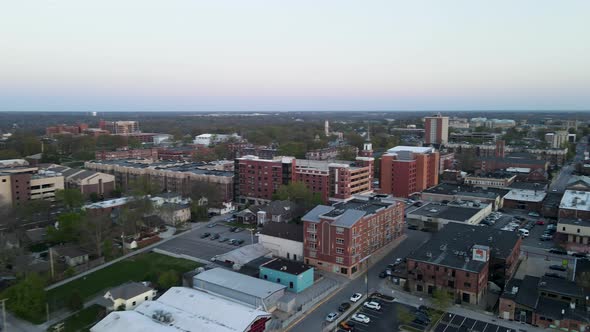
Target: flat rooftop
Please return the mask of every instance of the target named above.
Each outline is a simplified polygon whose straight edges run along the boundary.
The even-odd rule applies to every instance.
[[[310,266],[299,262],[298,262],[281,259],[275,259],[260,266],[270,269],[283,272],[294,275],[299,275],[306,271],[314,268]]]
[[[409,259],[463,270],[479,272],[485,266],[485,262],[474,260],[472,258],[472,249],[476,245],[489,247],[491,258],[504,259],[510,256],[520,237],[515,232],[505,231],[493,228],[473,225],[465,225],[453,223],[449,223],[442,228],[439,232],[433,234],[432,238],[427,242],[408,256]]]
[[[509,192],[509,190],[501,189],[496,189],[494,188],[485,190],[479,187],[475,187],[467,185],[456,185],[443,183],[433,187],[425,190],[422,192],[427,193],[445,195],[478,197],[490,199],[494,199],[499,196],[503,196]]]
[[[436,150],[432,147],[428,147],[410,146],[397,146],[387,150],[387,153],[395,153],[405,151],[414,153],[425,154],[434,152]]]
[[[378,198],[377,196],[373,196],[366,199],[356,198],[345,202],[337,203],[331,206],[319,205],[306,214],[302,219],[309,222],[319,222],[321,218],[325,218],[334,219],[331,225],[349,228],[353,226],[357,221],[361,220],[364,216],[373,214],[382,209],[385,209],[396,204],[403,204],[397,201],[385,198]]]
[[[509,193],[503,197],[505,199],[526,202],[534,202],[539,203],[543,201],[547,194],[544,191],[540,190],[516,189],[511,189]]]
[[[566,190],[560,203],[560,208],[586,211],[590,211],[590,192],[569,190]]]
[[[413,211],[408,213],[408,216],[413,215],[425,216],[430,217],[438,218],[460,222],[466,222],[470,219],[475,215],[481,211],[481,207],[475,207],[455,206],[438,203],[428,203]],[[482,208],[488,205],[486,204],[481,204]]]
[[[240,273],[227,270],[223,268],[215,268],[197,274],[194,278],[194,282],[195,288],[198,283],[197,281],[203,281],[246,294],[259,298],[264,299],[281,290],[286,288],[285,286],[249,276]]]

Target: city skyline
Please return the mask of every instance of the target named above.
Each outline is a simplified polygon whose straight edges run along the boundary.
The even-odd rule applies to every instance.
[[[589,30],[584,14],[590,9],[590,3],[583,1],[560,3],[528,0],[519,2],[497,1],[487,4],[459,1],[450,4],[433,1],[374,1],[369,4],[347,1],[280,3],[264,1],[232,2],[177,1],[172,3],[144,1],[85,3],[70,1],[39,3],[28,1],[12,2],[0,15],[0,36],[4,42],[0,62],[0,111],[191,111],[200,112],[231,111],[342,111],[531,110],[590,110],[590,46],[579,39]]]

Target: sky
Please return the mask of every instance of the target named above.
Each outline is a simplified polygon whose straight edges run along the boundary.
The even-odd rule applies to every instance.
[[[0,111],[298,111],[355,110],[590,110],[590,0],[491,0],[487,1],[457,0],[309,1],[215,0],[19,0],[3,2],[0,12]]]

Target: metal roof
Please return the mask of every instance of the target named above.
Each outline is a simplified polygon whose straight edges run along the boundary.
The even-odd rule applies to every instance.
[[[239,273],[227,270],[223,268],[216,268],[199,273],[194,277],[195,281],[200,280],[217,285],[230,289],[259,298],[264,299],[281,290],[285,289],[286,286],[276,283],[269,282],[264,280],[252,277]]]

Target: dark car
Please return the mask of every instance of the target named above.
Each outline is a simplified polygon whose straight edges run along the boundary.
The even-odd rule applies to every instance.
[[[424,306],[425,305],[420,305],[417,310],[420,312],[421,312],[427,315],[429,314],[429,310],[428,307]]]
[[[553,254],[562,255],[567,255],[567,251],[560,249],[550,249],[549,252]]]
[[[415,312],[416,318],[417,318],[428,323],[428,325],[431,321],[430,317],[426,314],[420,311]]]
[[[234,232],[237,228],[238,227],[230,227],[229,230],[230,232]]]
[[[410,225],[409,224],[408,229],[413,230],[418,230],[418,226],[414,225]]]
[[[381,271],[378,276],[380,277],[378,278],[386,278],[387,276],[387,272],[385,271]]]
[[[201,234],[200,238],[201,237],[202,238],[206,238],[210,236],[211,234],[208,232]]]
[[[233,243],[233,245],[238,246],[244,243],[244,240],[238,239],[240,240],[235,240]]]
[[[415,202],[413,205],[417,207],[421,207],[423,205],[422,202]]]
[[[564,272],[567,271],[567,268],[563,266],[559,265],[552,265],[548,268],[552,270],[560,271]]]
[[[220,235],[216,233],[217,234],[215,234],[212,236],[211,236],[210,240],[216,240],[220,238]]]
[[[557,273],[545,273],[545,276],[548,277],[563,279],[565,279],[565,277]]]
[[[340,312],[344,312],[350,308],[351,306],[352,305],[348,302],[344,302],[343,304],[342,302],[338,308],[339,313]]]
[[[427,326],[430,322],[422,319],[420,317],[416,317],[412,322],[419,325]]]
[[[573,257],[582,258],[586,258],[588,257],[587,254],[579,252],[574,253],[572,255]]]
[[[344,321],[340,323],[340,328],[346,331],[354,331],[355,329],[354,330],[355,325],[354,322],[350,321],[344,322]]]

